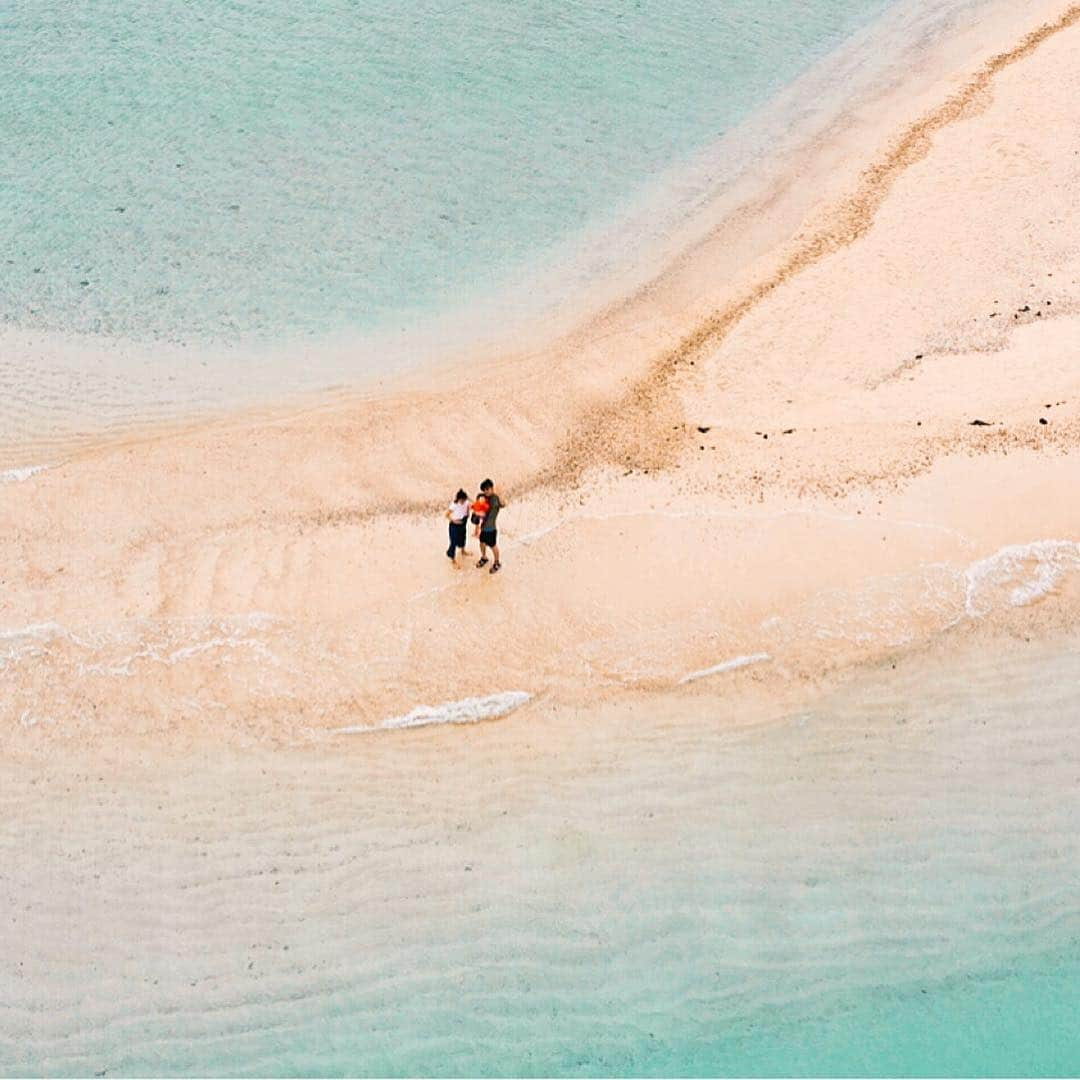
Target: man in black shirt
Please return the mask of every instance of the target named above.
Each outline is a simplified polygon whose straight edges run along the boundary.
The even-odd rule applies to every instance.
[[[488,564],[487,549],[491,548],[493,561],[490,570],[492,575],[501,569],[500,554],[497,541],[497,521],[500,510],[506,505],[506,500],[495,491],[493,481],[485,478],[480,488],[482,494],[488,503],[488,509],[480,528],[479,540],[481,557],[476,565],[479,569]]]

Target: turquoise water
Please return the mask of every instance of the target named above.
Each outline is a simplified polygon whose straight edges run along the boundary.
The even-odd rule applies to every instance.
[[[660,715],[646,698],[566,734],[548,733],[544,712],[530,714],[530,750],[501,753],[503,727],[372,738],[349,754],[221,756],[184,778],[167,773],[117,801],[117,781],[98,767],[80,780],[51,771],[3,778],[0,884],[11,919],[0,925],[0,969],[8,988],[0,1015],[0,1073],[143,1075],[1075,1075],[1080,1069],[1080,696],[1080,648],[1076,644],[915,659],[861,676],[848,686],[772,723],[737,730],[740,712],[721,697],[668,703]]]
[[[521,275],[614,214],[732,126],[887,5],[888,0],[742,0],[709,4],[672,0],[566,0],[433,2],[182,0],[10,0],[0,7],[0,237],[0,319],[14,326],[142,341],[245,343],[401,327],[420,315],[460,308]]]

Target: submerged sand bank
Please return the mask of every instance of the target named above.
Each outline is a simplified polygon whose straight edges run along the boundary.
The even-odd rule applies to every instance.
[[[959,979],[968,996],[1034,965],[1041,978],[1075,958],[1075,880],[1080,844],[1074,709],[1080,660],[1075,637],[1042,646],[988,637],[971,648],[952,643],[858,677],[849,687],[802,702],[797,712],[755,712],[741,695],[708,698],[633,694],[581,709],[543,705],[511,722],[447,733],[428,729],[285,754],[224,748],[121,768],[56,755],[36,766],[0,764],[0,806],[13,826],[1,831],[0,973],[6,989],[0,1028],[0,1060],[11,1074],[79,1075],[349,1073],[558,1074],[598,1045],[629,1075],[686,1073],[684,1044],[726,1045],[745,1024],[754,1045],[776,1025],[846,1013],[835,1002],[867,1000],[891,1014],[912,994],[922,1018],[939,1016],[941,996]],[[1074,965],[1062,972],[1063,988],[1037,1016],[1062,1062],[1076,1041],[1069,1007]],[[966,1047],[990,1046],[1003,1018],[977,996],[977,1020],[957,1026]],[[983,1060],[930,1047],[929,1062]],[[816,1063],[821,1043],[788,1035]],[[862,1061],[875,1023],[858,1024]]]
[[[720,668],[692,685],[721,693],[731,662],[768,655],[738,676],[794,685],[972,623],[1030,617],[1030,605],[1050,601],[1035,619],[1068,624],[1076,601],[1080,419],[1080,219],[1080,163],[1071,138],[1080,119],[1080,7],[1046,3],[1005,14],[935,87],[874,104],[878,145],[828,142],[815,163],[807,158],[795,204],[784,190],[728,219],[652,284],[549,348],[426,379],[412,375],[389,394],[270,416],[247,416],[77,452],[61,465],[0,484],[7,581],[0,617],[0,733],[13,752],[141,734],[170,739],[307,740],[332,727],[376,724],[428,704],[517,690],[565,706],[678,682]],[[451,491],[491,473],[513,500],[501,521],[506,569],[499,579],[446,566],[441,509]],[[738,248],[790,220],[793,204],[802,208],[794,232],[741,261]]]

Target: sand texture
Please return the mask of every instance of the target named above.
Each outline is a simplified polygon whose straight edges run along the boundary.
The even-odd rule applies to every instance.
[[[867,106],[874,137],[826,136],[786,182],[722,221],[652,282],[552,343],[307,407],[249,413],[77,448],[0,476],[0,529],[6,561],[0,612],[0,736],[8,753],[46,754],[52,747],[217,741],[290,743],[362,737],[331,729],[376,726],[425,706],[515,692],[569,708],[630,692],[724,693],[734,681],[758,681],[785,693],[852,665],[990,621],[1026,632],[1068,625],[1076,609],[1080,527],[1080,298],[1079,7],[1039,2],[989,23],[943,76]],[[511,501],[500,521],[505,570],[497,577],[447,565],[442,511],[452,492],[491,474]]]

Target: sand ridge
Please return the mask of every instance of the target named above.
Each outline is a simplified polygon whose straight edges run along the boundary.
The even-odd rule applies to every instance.
[[[718,345],[734,326],[767,296],[813,264],[866,235],[898,175],[931,152],[933,134],[987,106],[995,77],[1004,69],[1030,56],[1043,42],[1080,21],[1080,5],[1072,5],[1056,20],[1031,31],[1016,46],[995,55],[958,91],[902,132],[884,158],[865,170],[854,193],[827,212],[827,220],[797,245],[774,272],[753,286],[750,291],[703,321],[656,361],[646,377],[637,381],[621,399],[603,408],[570,435],[544,480],[572,483],[584,469],[599,462],[610,462],[631,467],[663,467],[671,462],[669,430],[677,430],[678,413],[670,406],[669,383],[678,371]],[[650,425],[643,433],[642,424]]]

